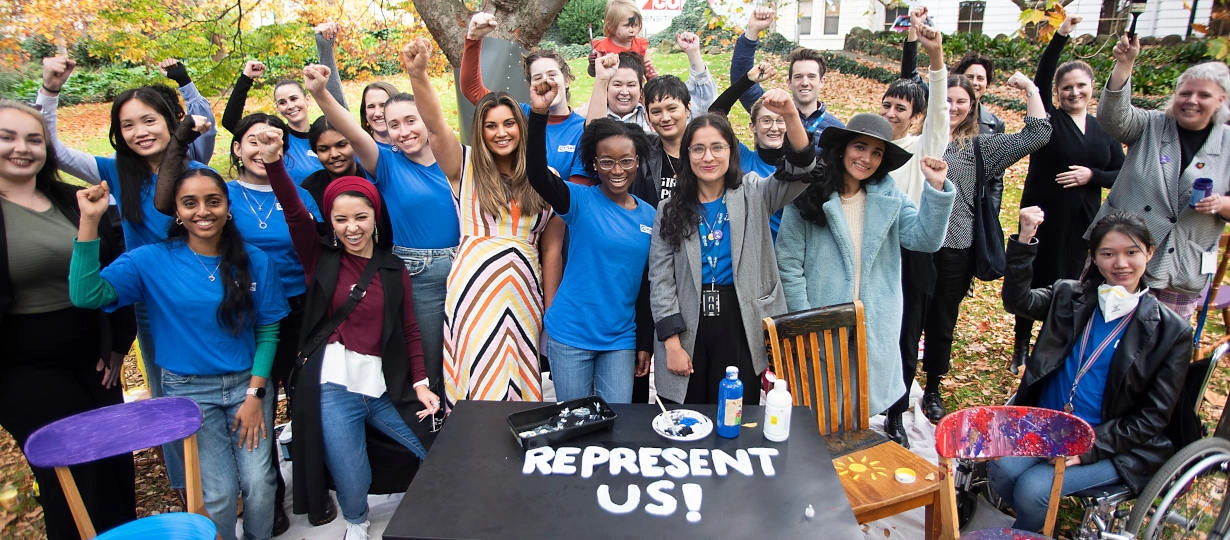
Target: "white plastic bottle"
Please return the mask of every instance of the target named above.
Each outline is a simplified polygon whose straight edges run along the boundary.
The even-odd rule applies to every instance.
[[[764,436],[768,441],[779,442],[785,441],[789,437],[792,405],[792,399],[787,387],[786,381],[782,379],[777,379],[772,390],[766,395],[765,416],[763,431]]]

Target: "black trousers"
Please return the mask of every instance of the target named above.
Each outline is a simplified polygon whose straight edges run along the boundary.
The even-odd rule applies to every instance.
[[[917,372],[919,342],[923,333],[927,310],[933,296],[936,279],[936,272],[933,260],[933,254],[901,249],[902,273],[903,314],[899,345],[903,369],[903,378],[906,390],[902,397],[889,408],[889,414],[901,414],[909,408],[909,392]],[[939,375],[924,367],[924,371],[930,377]]]
[[[293,416],[293,407],[290,402],[294,397],[294,382],[291,376],[293,367],[297,361],[301,329],[304,313],[305,293],[287,299],[290,310],[288,314],[279,324],[279,340],[271,370],[269,392],[265,399],[277,399],[279,384],[286,391],[288,402],[286,409],[288,417]],[[281,472],[278,450],[279,444],[273,444],[269,447],[272,454],[277,483],[275,495],[277,503],[281,504],[285,499],[286,484]],[[269,426],[270,431],[274,426]]]
[[[940,377],[948,373],[950,366],[951,351],[955,328],[961,303],[965,298],[973,277],[973,262],[971,249],[942,248],[933,255],[936,278],[933,294],[925,316],[924,329],[926,340],[923,363],[924,371],[930,376]]]
[[[685,397],[685,403],[713,404],[719,401],[718,385],[725,376],[726,366],[736,366],[744,386],[744,405],[758,405],[760,396],[760,374],[753,368],[749,346],[743,324],[737,295],[733,286],[718,286],[720,301],[720,314],[715,317],[700,316],[692,358],[693,370]],[[710,288],[706,284],[702,289]]]
[[[30,435],[39,428],[53,421],[86,411],[123,402],[120,384],[106,390],[101,386],[102,373],[95,370],[100,354],[100,325],[98,312],[69,308],[44,314],[22,315],[7,314],[0,325],[0,368],[5,374],[0,379],[0,423],[23,448]],[[131,453],[70,468],[96,530],[101,532],[135,519],[134,465]],[[80,538],[53,468],[32,467],[40,492],[38,499],[43,508],[47,537],[54,540]]]

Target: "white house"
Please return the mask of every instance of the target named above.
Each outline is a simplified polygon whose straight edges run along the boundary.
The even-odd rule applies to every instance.
[[[855,28],[888,29],[899,14],[905,14],[908,8],[887,9],[877,0],[787,0],[777,4],[778,17],[775,30],[806,47],[821,49],[842,49],[846,33]],[[910,2],[910,5],[926,5],[937,27],[945,33],[966,32],[980,32],[990,36],[1015,34],[1020,27],[1020,8],[1009,0],[933,0],[924,2]],[[1218,0],[1148,0],[1145,12],[1139,17],[1137,32],[1143,36],[1186,35],[1194,6],[1196,24],[1209,24],[1212,7]],[[1079,31],[1092,34],[1101,27],[1101,33],[1112,33],[1112,27],[1122,29],[1122,20],[1115,18],[1116,9],[1122,2],[1118,0],[1075,0],[1066,7],[1069,13],[1082,15],[1085,20]],[[739,0],[709,0],[716,10],[742,26],[750,5]]]

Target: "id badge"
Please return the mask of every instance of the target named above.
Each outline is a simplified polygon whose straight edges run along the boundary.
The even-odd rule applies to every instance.
[[[705,317],[717,317],[720,313],[720,294],[718,290],[701,290],[701,314]]]
[[[1201,255],[1201,274],[1216,274],[1218,263],[1218,254],[1215,250],[1211,252],[1203,252]]]

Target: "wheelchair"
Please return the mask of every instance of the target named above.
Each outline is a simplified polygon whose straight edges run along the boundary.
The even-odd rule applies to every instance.
[[[1230,479],[1230,415],[1224,411],[1212,436],[1198,439],[1181,448],[1163,464],[1137,496],[1133,497],[1130,488],[1123,483],[1088,489],[1071,495],[1085,508],[1077,537],[1081,540],[1113,540],[1139,538],[1148,540],[1193,538],[1216,540],[1230,540]],[[980,495],[996,506],[1001,506],[986,481],[985,463],[963,460],[954,467],[954,482],[957,492],[959,522],[962,527],[971,519]],[[1222,344],[1215,349],[1207,362],[1193,363],[1193,372],[1200,382],[1191,388],[1194,393],[1194,408],[1198,411],[1206,387],[1213,371],[1230,350],[1230,344]]]

